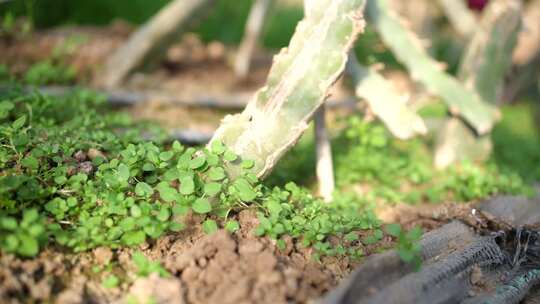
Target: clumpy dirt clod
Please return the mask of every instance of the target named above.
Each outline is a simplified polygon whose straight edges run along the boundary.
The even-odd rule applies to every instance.
[[[318,295],[327,290],[335,283],[335,278],[330,271],[326,270],[315,262],[306,261],[304,256],[297,252],[287,256],[276,255],[274,247],[255,239],[246,239],[236,240],[224,231],[202,238],[193,248],[176,256],[174,248],[165,263],[166,267],[179,276],[186,289],[185,299],[190,303],[240,303],[245,302],[268,303],[282,303],[291,300],[298,302],[303,302]]]

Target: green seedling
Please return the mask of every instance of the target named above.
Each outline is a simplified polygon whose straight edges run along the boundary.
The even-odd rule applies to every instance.
[[[159,262],[150,260],[143,254],[139,251],[132,254],[132,261],[137,269],[136,274],[141,277],[147,277],[153,273],[157,273],[161,277],[169,277],[170,273],[166,271],[163,267]]]
[[[387,233],[397,239],[396,249],[400,257],[404,262],[408,263],[412,263],[418,269],[420,268],[422,260],[421,259],[421,245],[417,242],[421,239],[423,232],[420,227],[415,227],[409,231],[405,231],[399,224],[390,224],[386,225],[385,229]]]

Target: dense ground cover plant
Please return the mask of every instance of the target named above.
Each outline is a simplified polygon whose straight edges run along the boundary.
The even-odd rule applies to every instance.
[[[529,106],[526,104],[503,108],[505,119],[493,130],[494,156],[484,164],[465,161],[448,169],[440,171],[434,168],[432,155],[433,139],[429,136],[403,141],[393,138],[379,121],[368,122],[357,116],[348,118],[343,121],[343,129],[336,134],[332,142],[336,180],[340,192],[354,192],[360,194],[366,200],[374,202],[399,203],[440,202],[457,201],[462,202],[476,200],[499,194],[531,194],[530,184],[539,177],[537,172],[539,151],[538,136],[531,120]],[[308,135],[287,155],[269,179],[270,183],[277,185],[292,181],[311,187],[314,181],[315,163],[313,137]],[[421,111],[422,115],[431,117],[445,115],[445,107],[436,105]]]
[[[482,164],[477,164],[465,161],[446,170],[439,171],[434,168],[430,150],[430,139],[417,139],[404,142],[392,138],[383,126],[363,121],[357,117],[348,120],[348,126],[336,145],[336,172],[338,184],[343,186],[359,183],[367,185],[367,193],[376,198],[389,202],[407,202],[414,203],[424,201],[436,202],[447,201],[469,201],[483,198],[502,193],[518,194],[527,193],[529,189],[521,176],[514,170],[506,170],[493,161]]]
[[[163,132],[144,124],[133,124],[125,114],[111,111],[104,106],[104,99],[85,91],[79,91],[61,98],[53,98],[14,90],[2,96],[0,107],[0,245],[3,251],[25,256],[35,256],[40,249],[51,243],[77,251],[82,251],[99,246],[117,247],[137,245],[171,231],[178,231],[184,228],[183,217],[189,213],[202,215],[205,219],[201,226],[210,234],[222,226],[232,232],[238,229],[238,223],[230,218],[236,211],[246,208],[258,209],[261,224],[255,233],[273,237],[282,245],[281,237],[286,234],[303,241],[305,245],[312,245],[324,254],[360,254],[354,249],[348,252],[327,242],[329,236],[350,236],[354,231],[379,227],[379,222],[366,206],[354,200],[328,205],[291,183],[284,188],[266,188],[249,170],[254,164],[248,160],[241,163],[245,171],[238,179],[230,180],[223,169],[227,163],[237,161],[237,156],[217,141],[210,149],[198,149],[184,146],[177,142],[165,144]],[[154,140],[143,140],[149,136]]]
[[[536,181],[540,180],[540,144],[540,134],[535,124],[534,117],[530,114],[535,112],[536,101],[531,101],[513,105],[509,105],[502,108],[504,113],[501,123],[494,129],[493,134],[494,150],[493,161],[506,170],[516,172],[527,181]]]

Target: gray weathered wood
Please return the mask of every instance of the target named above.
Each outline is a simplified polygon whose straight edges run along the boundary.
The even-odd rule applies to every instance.
[[[329,135],[326,128],[325,108],[323,104],[317,111],[314,116],[316,150],[316,173],[319,189],[319,195],[327,202],[333,201],[332,200],[333,193],[335,189],[335,183],[331,145]]]
[[[149,61],[158,59],[163,51],[182,33],[193,18],[205,7],[213,1],[211,0],[176,0],[171,2],[161,10],[150,20],[134,33],[131,36],[128,41],[111,55],[105,66],[101,80],[101,84],[107,87],[116,87],[131,73],[136,69],[144,65]]]
[[[250,70],[253,55],[256,49],[266,18],[270,6],[273,0],[256,0],[252,7],[247,20],[244,33],[244,36],[237,53],[234,66],[236,76],[240,79],[246,78]]]

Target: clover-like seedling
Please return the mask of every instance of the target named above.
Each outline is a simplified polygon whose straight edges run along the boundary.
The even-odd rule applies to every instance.
[[[218,230],[218,226],[215,220],[209,219],[208,219],[204,221],[202,225],[203,231],[208,234],[210,234],[214,233]]]
[[[421,248],[418,242],[420,240],[423,233],[422,229],[419,227],[415,227],[408,231],[403,230],[399,224],[388,224],[385,228],[386,232],[390,235],[396,238],[398,242],[396,249],[400,257],[404,262],[411,263],[415,265],[415,267],[419,268],[421,264]]]
[[[147,277],[153,273],[157,273],[161,277],[169,277],[170,273],[164,269],[159,262],[149,260],[141,251],[135,251],[132,256],[132,261],[136,268],[136,274],[141,277]]]
[[[120,279],[115,275],[111,274],[106,277],[105,278],[102,282],[102,286],[109,289],[118,287],[118,286],[120,283]]]

